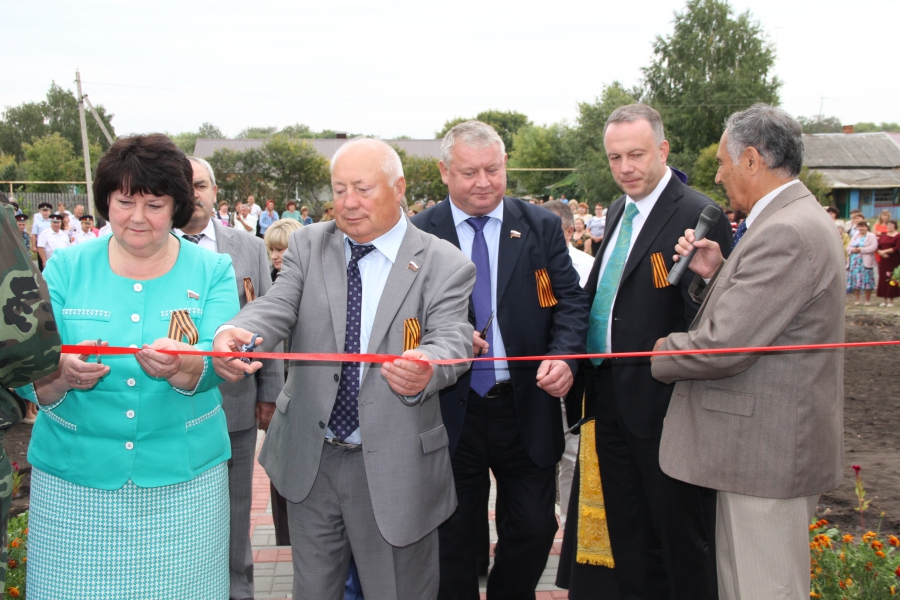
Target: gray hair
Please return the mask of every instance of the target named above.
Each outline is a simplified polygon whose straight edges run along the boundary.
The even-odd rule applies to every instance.
[[[742,111],[736,112],[727,119],[724,129],[727,135],[726,149],[732,161],[736,163],[748,147],[753,147],[758,151],[768,169],[784,177],[797,177],[801,170],[803,159],[802,129],[798,122],[782,109],[769,105],[758,103]]]
[[[381,169],[387,177],[389,185],[393,186],[399,178],[404,176],[402,162],[398,154],[394,148],[382,140],[374,138],[368,138],[359,136],[351,139],[339,147],[333,156],[330,163],[330,171],[332,172],[338,158],[346,151],[350,148],[359,145],[363,145],[382,150],[382,154]]]
[[[465,146],[475,149],[485,149],[495,144],[499,144],[501,154],[505,154],[505,144],[494,128],[487,124],[476,120],[470,120],[454,126],[445,136],[441,144],[441,160],[446,166],[450,165],[453,150],[457,142],[462,142]]]
[[[544,203],[542,206],[561,218],[563,227],[566,231],[570,227],[574,227],[574,216],[567,204],[559,200],[553,200]]]
[[[610,124],[626,122],[631,123],[642,120],[646,120],[650,124],[656,143],[661,145],[665,140],[665,133],[661,117],[658,111],[646,104],[642,103],[637,103],[620,107],[616,109],[611,113],[606,122],[603,133],[605,138],[606,132]]]
[[[192,156],[188,156],[188,160],[195,162],[205,167],[208,172],[212,186],[215,187],[216,183],[215,177],[213,169],[209,163],[205,159],[198,157]]]

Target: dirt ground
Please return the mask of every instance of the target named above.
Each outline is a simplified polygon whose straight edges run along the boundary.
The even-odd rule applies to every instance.
[[[845,439],[844,478],[840,488],[822,496],[819,505],[819,515],[838,525],[843,530],[854,534],[860,531],[859,514],[852,509],[857,505],[852,465],[859,465],[870,506],[865,515],[865,530],[878,527],[879,515],[884,512],[881,531],[900,535],[900,346],[851,349],[845,350],[845,398],[844,415]],[[853,306],[851,297],[848,301],[846,317],[846,341],[851,342],[882,340],[900,340],[900,302],[893,308]],[[17,514],[27,509],[28,475],[30,468],[26,455],[32,427],[24,424],[15,427],[6,433],[3,445],[12,461],[16,461],[25,474],[22,497],[14,499],[11,512]]]
[[[859,515],[853,508],[858,505],[854,490],[855,480],[852,465],[859,465],[867,499],[872,502],[864,517],[866,530],[875,530],[882,512],[881,531],[900,535],[900,429],[900,346],[845,349],[844,464],[844,480],[838,489],[821,497],[818,514],[852,534],[861,530]],[[879,298],[873,307],[855,306],[848,300],[846,323],[846,342],[900,340],[900,302],[893,308],[878,308]]]

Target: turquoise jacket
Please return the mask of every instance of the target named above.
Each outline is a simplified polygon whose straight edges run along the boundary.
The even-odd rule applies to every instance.
[[[111,355],[101,357],[111,370],[91,391],[70,390],[58,403],[43,407],[35,424],[27,458],[38,469],[83,486],[108,490],[119,489],[129,480],[142,487],[158,487],[187,481],[230,457],[230,443],[218,385],[221,381],[206,356],[204,371],[195,390],[177,391],[164,379],[149,377],[132,355]],[[177,262],[167,274],[152,280],[131,280],[114,274],[108,264],[109,236],[55,252],[43,273],[50,291],[54,316],[64,345],[101,338],[112,346],[137,347],[167,336],[172,310],[187,309],[199,332],[198,349],[210,350],[216,328],[239,312],[234,271],[229,255],[214,253],[181,239]]]

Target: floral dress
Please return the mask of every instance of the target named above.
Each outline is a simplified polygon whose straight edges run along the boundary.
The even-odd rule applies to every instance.
[[[849,264],[847,286],[847,291],[850,292],[856,290],[871,290],[875,289],[875,283],[873,269],[864,267],[863,257],[863,253],[849,253]],[[866,238],[855,236],[847,248],[863,248],[865,244]]]

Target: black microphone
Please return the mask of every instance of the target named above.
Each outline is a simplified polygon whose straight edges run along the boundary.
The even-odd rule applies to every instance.
[[[716,205],[708,205],[703,210],[701,214],[697,225],[694,231],[695,241],[704,239],[709,231],[715,226],[722,212]],[[677,285],[693,258],[697,249],[695,246],[686,256],[682,256],[680,260],[676,263],[670,272],[667,281],[672,285]]]

